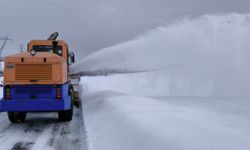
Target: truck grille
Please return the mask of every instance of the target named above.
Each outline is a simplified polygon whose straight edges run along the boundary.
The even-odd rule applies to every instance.
[[[37,81],[48,81],[52,80],[52,64],[16,64],[16,74],[15,79],[18,81],[22,80]]]

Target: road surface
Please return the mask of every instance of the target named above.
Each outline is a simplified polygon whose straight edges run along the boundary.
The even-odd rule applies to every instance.
[[[74,119],[70,122],[59,122],[57,117],[57,113],[28,113],[26,120],[24,123],[17,124],[13,124],[9,122],[8,118],[6,113],[0,113],[0,149],[3,150],[55,150],[53,149],[60,150],[73,150],[86,149],[86,146],[84,134],[84,125],[82,117],[81,109],[74,108]]]

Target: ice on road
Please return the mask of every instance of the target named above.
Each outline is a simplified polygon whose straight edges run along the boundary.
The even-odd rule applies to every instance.
[[[133,75],[117,75],[105,77],[84,77],[82,83],[83,92],[82,97],[84,105],[84,112],[87,136],[89,147],[92,150],[164,150],[168,149],[173,150],[223,150],[248,150],[250,146],[250,132],[249,128],[250,124],[250,98],[231,98],[200,96],[201,97],[179,96],[168,96],[167,90],[164,91],[159,84],[148,84],[154,82],[147,77],[142,78],[143,74],[135,74]]]

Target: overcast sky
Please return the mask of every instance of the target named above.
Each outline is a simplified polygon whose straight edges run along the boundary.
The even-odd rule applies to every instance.
[[[18,50],[21,43],[25,45],[31,39],[45,39],[51,32],[58,31],[60,34],[60,39],[65,39],[68,43],[70,48],[77,54],[78,58],[83,57],[93,52],[102,48],[111,46],[131,39],[141,34],[150,29],[170,23],[178,19],[186,17],[196,17],[205,14],[216,14],[237,12],[242,13],[248,13],[250,10],[250,0],[0,0],[0,37],[7,35],[15,40],[12,49]]]

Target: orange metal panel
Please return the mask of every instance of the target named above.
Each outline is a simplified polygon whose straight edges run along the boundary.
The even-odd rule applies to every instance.
[[[52,53],[46,52],[38,52],[35,56],[31,56],[28,52],[24,52],[22,53],[21,53],[5,57],[4,79],[4,84],[6,85],[17,84],[63,84],[68,81],[67,72],[67,63],[65,59],[64,58]]]

